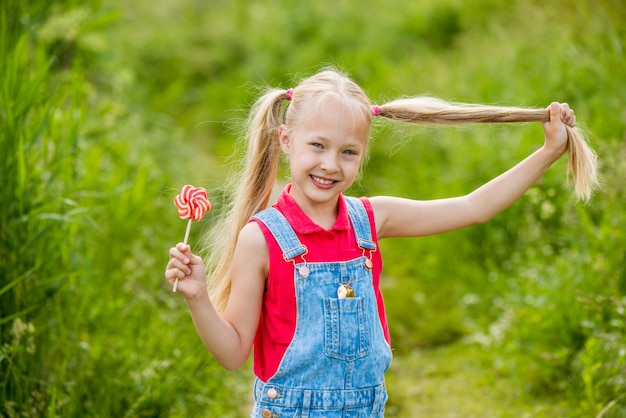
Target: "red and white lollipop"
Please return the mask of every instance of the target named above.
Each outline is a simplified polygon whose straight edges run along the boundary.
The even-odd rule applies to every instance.
[[[175,197],[174,202],[178,209],[178,216],[184,220],[188,220],[187,227],[183,243],[187,244],[190,232],[192,221],[200,221],[206,212],[210,211],[212,206],[210,201],[208,199],[208,193],[206,189],[189,185],[184,185],[181,192]],[[176,277],[172,292],[177,292],[178,279]]]

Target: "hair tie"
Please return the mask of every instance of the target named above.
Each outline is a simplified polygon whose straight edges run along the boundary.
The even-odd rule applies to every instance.
[[[291,101],[293,96],[293,89],[289,88],[291,89],[287,89],[286,96],[286,100]]]
[[[379,106],[377,105],[372,105],[372,111],[374,116],[379,116],[380,114],[380,110],[381,110]]]

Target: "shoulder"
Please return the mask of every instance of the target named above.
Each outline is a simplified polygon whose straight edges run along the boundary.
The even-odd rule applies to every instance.
[[[246,224],[241,230],[239,234],[238,241],[238,246],[242,246],[252,250],[259,251],[263,251],[267,252],[267,245],[265,237],[259,222],[251,221]]]
[[[411,203],[411,201],[406,199],[387,196],[377,196],[369,198],[369,201],[372,213],[375,220],[376,229],[378,234],[378,238],[380,239],[392,236],[398,236],[393,231],[395,221],[402,222],[403,213]]]
[[[240,268],[246,268],[247,274],[253,271],[258,271],[260,277],[264,277],[267,273],[269,264],[269,251],[264,234],[259,226],[256,222],[248,222],[241,230],[238,237],[233,258],[233,272],[239,271]]]

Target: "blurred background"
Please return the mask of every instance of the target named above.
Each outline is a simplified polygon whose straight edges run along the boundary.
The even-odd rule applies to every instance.
[[[0,415],[8,417],[240,417],[248,414],[252,377],[250,364],[235,373],[222,370],[201,345],[181,297],[173,294],[163,275],[169,247],[183,238],[186,223],[178,218],[172,200],[185,183],[207,188],[215,210],[192,228],[191,241],[196,246],[228,197],[221,185],[240,166],[242,122],[262,86],[289,88],[328,64],[348,73],[376,103],[403,96],[428,94],[455,101],[545,108],[552,100],[570,103],[600,157],[602,187],[586,205],[576,201],[562,158],[517,203],[489,223],[434,237],[383,241],[385,266],[383,282],[395,356],[388,378],[388,417],[626,417],[626,220],[624,182],[626,171],[626,4],[620,0],[546,1],[532,0],[350,1],[134,0],[2,0],[0,10]],[[544,142],[540,124],[450,128],[404,127],[376,120],[365,174],[349,193],[357,196],[385,194],[424,199],[463,195],[518,162]]]

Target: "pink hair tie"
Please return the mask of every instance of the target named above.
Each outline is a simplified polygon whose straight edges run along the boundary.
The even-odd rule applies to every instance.
[[[380,107],[377,105],[372,105],[372,111],[374,116],[379,116],[380,114]]]
[[[291,101],[293,96],[293,89],[289,88],[291,89],[287,89],[286,96],[286,100]]]

